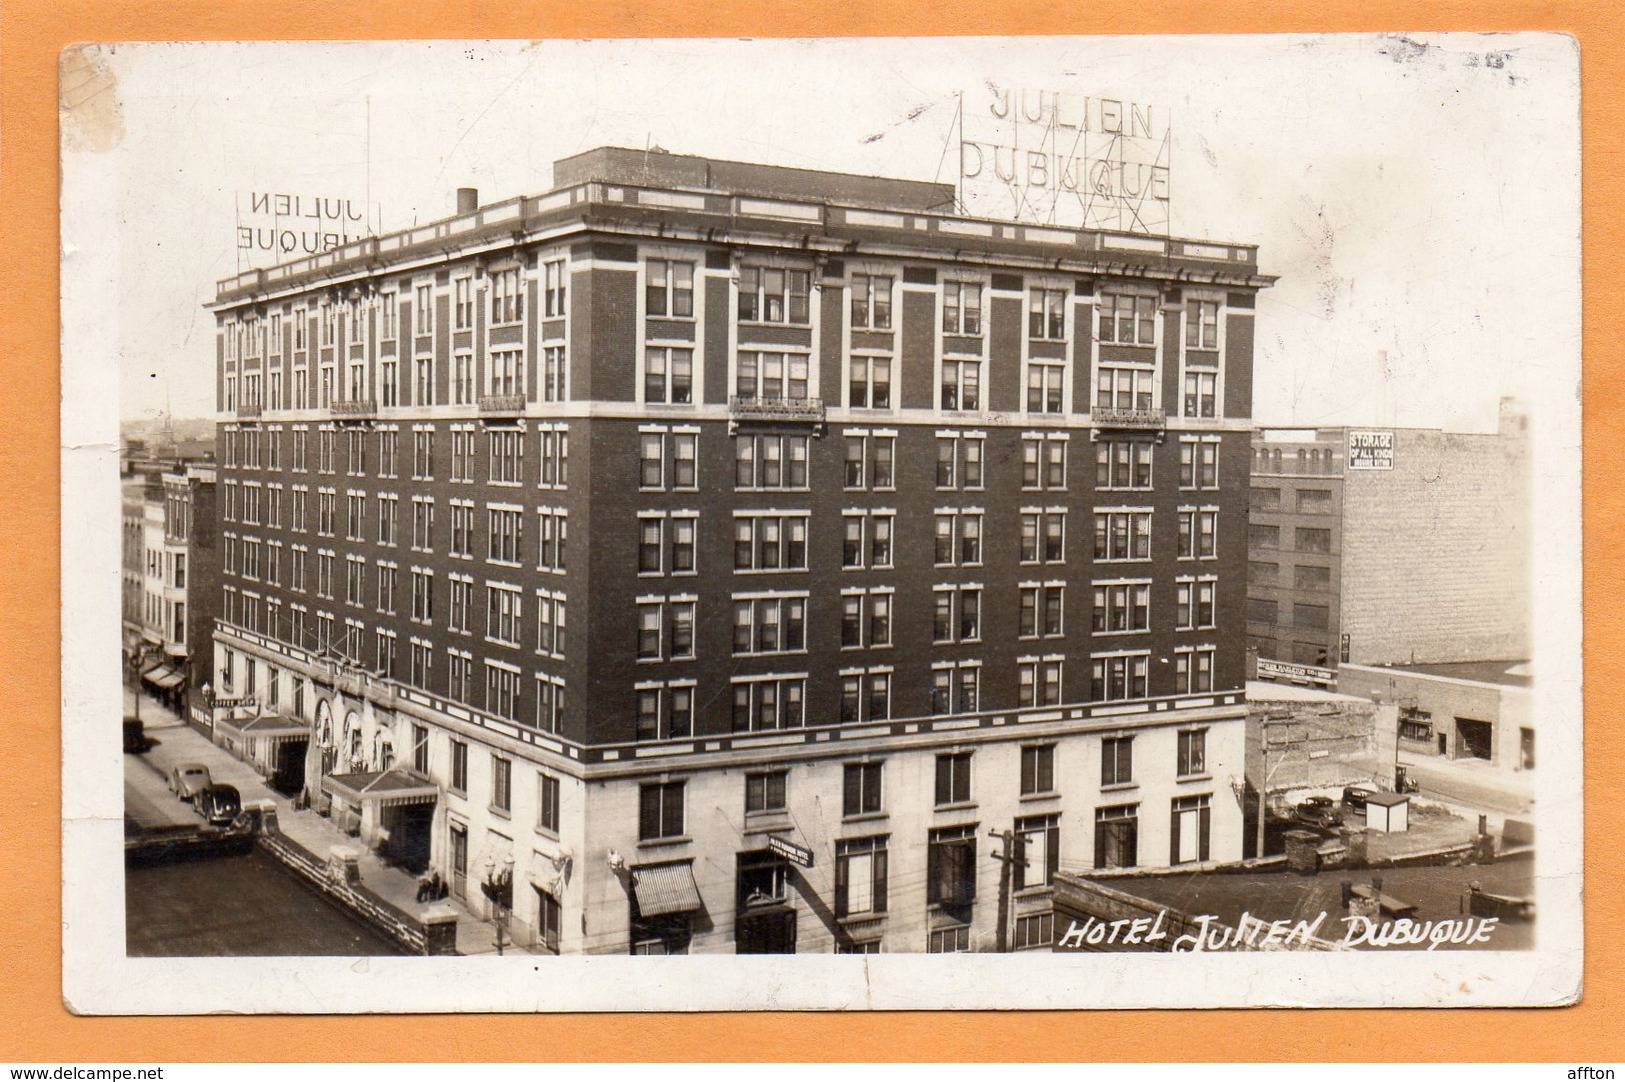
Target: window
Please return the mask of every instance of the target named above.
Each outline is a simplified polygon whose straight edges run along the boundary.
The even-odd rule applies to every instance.
[[[1022,746],[1021,753],[1020,795],[1027,796],[1054,792],[1054,760],[1055,744]]]
[[[639,839],[644,841],[678,837],[684,834],[684,808],[685,782],[679,781],[641,785],[639,792]]]
[[[944,753],[936,756],[935,791],[935,802],[937,806],[968,803],[971,799],[971,753]]]
[[[868,591],[856,589],[843,590],[841,597],[841,644],[842,648],[883,647],[891,646],[891,623],[893,594],[891,588],[880,588]]]
[[[640,456],[639,483],[642,490],[694,490],[697,485],[696,461],[698,434],[693,432],[671,432],[664,430],[645,430],[640,435]]]
[[[1064,635],[1063,620],[1065,584],[1060,582],[1023,584],[1019,588],[1018,634],[1021,638],[1058,637]]]
[[[537,728],[544,732],[557,733],[562,730],[565,702],[565,682],[560,678],[538,673],[535,680],[537,694],[536,721]]]
[[[783,323],[805,325],[809,322],[809,294],[810,272],[802,270],[745,266],[741,269],[738,296],[738,320],[748,322]]]
[[[1332,494],[1331,490],[1315,489],[1299,489],[1296,495],[1296,506],[1299,514],[1330,514],[1333,510]]]
[[[1111,868],[1131,868],[1137,866],[1137,804],[1097,808],[1096,814],[1095,837],[1095,867],[1100,869]]]
[[[412,619],[417,622],[424,623],[432,622],[433,610],[432,601],[433,571],[413,567],[411,574],[412,596]]]
[[[432,551],[432,541],[434,518],[434,506],[433,499],[429,497],[413,496],[412,501],[413,531],[412,536],[412,549],[419,551]]]
[[[839,721],[844,724],[882,720],[890,717],[891,670],[876,671],[851,670],[841,673],[841,695],[839,709]]]
[[[564,489],[568,487],[568,430],[561,427],[554,428],[543,427],[538,431],[539,488]]]
[[[927,953],[964,953],[970,951],[970,929],[967,924],[928,931]]]
[[[798,595],[737,598],[733,601],[733,653],[737,656],[805,652],[805,619],[807,595]]]
[[[1048,706],[1057,705],[1061,699],[1063,661],[1059,658],[1047,658],[1041,659],[1026,658],[1018,660],[1018,706],[1023,707]]]
[[[892,543],[894,514],[891,510],[847,512],[843,518],[843,569],[878,569],[892,567],[893,551]]]
[[[1188,349],[1212,350],[1217,348],[1218,322],[1218,301],[1187,300],[1185,306],[1185,344]]]
[[[331,537],[335,535],[336,505],[336,490],[323,488],[318,491],[317,520],[317,533],[322,536]]]
[[[981,409],[981,357],[942,357],[942,409]]]
[[[348,604],[358,606],[363,605],[364,584],[366,563],[364,557],[349,553],[346,557],[346,584],[345,599]],[[258,544],[251,548],[251,552],[258,553]],[[258,577],[251,574],[249,577]]]
[[[1064,490],[1066,486],[1066,458],[1067,442],[1062,438],[1030,436],[1023,439],[1023,454],[1022,487],[1028,490]]]
[[[490,273],[491,310],[490,317],[493,325],[519,322],[523,317],[523,285],[518,267],[512,267]],[[508,391],[496,393],[515,393]]]
[[[1216,417],[1217,373],[1192,370],[1185,373],[1183,406],[1184,416],[1209,418]]]
[[[1176,581],[1176,616],[1175,625],[1177,630],[1211,629],[1215,626],[1215,596],[1217,580],[1213,578],[1181,579]]]
[[[1298,527],[1295,531],[1295,547],[1297,551],[1302,552],[1320,554],[1329,554],[1331,550],[1331,531],[1327,529]]]
[[[521,554],[523,511],[517,507],[492,507],[487,510],[488,526],[488,559],[493,562],[518,566],[521,562]],[[472,509],[465,506],[464,510],[471,516]]]
[[[412,476],[414,480],[431,480],[433,476],[433,430],[414,428],[413,433],[413,463]]]
[[[1219,443],[1215,441],[1204,441],[1182,440],[1180,444],[1180,464],[1179,487],[1183,489],[1216,489],[1218,485],[1218,465]]]
[[[567,283],[566,263],[562,260],[554,260],[543,263],[542,315],[546,318],[562,318],[565,314]]]
[[[1150,511],[1146,512],[1095,512],[1095,560],[1150,560]]]
[[[853,354],[848,360],[848,406],[852,408],[890,409],[892,402],[892,361],[889,356]]]
[[[1064,411],[1064,392],[1066,365],[1064,361],[1030,358],[1027,363],[1026,393],[1026,412],[1031,413],[1056,414]]]
[[[536,595],[537,613],[537,652],[561,659],[565,653],[566,615],[566,600],[563,594],[537,591]]]
[[[474,506],[472,501],[454,499],[450,501],[451,537],[450,555],[466,559],[472,558],[475,532],[474,523]]]
[[[1150,627],[1149,609],[1150,583],[1109,583],[1094,585],[1093,590],[1093,615],[1092,628],[1095,633],[1115,633],[1149,631]]]
[[[1155,321],[1156,299],[1150,296],[1102,293],[1099,306],[1099,342],[1151,346],[1155,341]]]
[[[395,546],[397,538],[398,512],[398,496],[394,494],[379,494],[376,499],[378,528],[377,533],[378,543],[382,545]]]
[[[928,837],[927,905],[940,906],[948,910],[965,909],[973,904],[975,897],[975,876],[977,845],[976,826],[969,825],[931,830]]]
[[[1091,698],[1098,702],[1146,698],[1149,661],[1147,654],[1119,655],[1096,658],[1092,660]]]
[[[1021,516],[1020,561],[1029,564],[1035,563],[1056,564],[1065,562],[1065,525],[1066,513],[1064,509],[1051,508],[1045,511],[1025,510]]]
[[[488,640],[511,646],[520,646],[520,626],[522,619],[522,594],[518,587],[494,584],[487,584],[487,613],[486,636]],[[455,598],[456,586],[461,585],[471,591],[472,583],[454,579],[454,593],[453,610],[459,607]]]
[[[567,513],[564,509],[543,507],[538,509],[538,532],[537,541],[539,570],[563,573],[566,569],[566,554],[568,527]]]
[[[745,809],[746,815],[783,812],[787,810],[787,771],[771,771],[767,772],[747,774],[745,778]]]
[[[523,465],[524,433],[517,429],[492,429],[488,430],[489,480],[492,484],[518,485],[523,479]],[[468,433],[470,449],[472,446],[472,433]],[[470,471],[472,464],[470,454],[467,464]],[[470,474],[465,474],[463,480],[472,479]]]
[[[895,487],[894,462],[895,461],[895,434],[871,434],[864,432],[848,432],[845,437],[845,487],[850,490],[889,490]]]
[[[808,516],[804,514],[779,515],[771,514],[736,514],[734,525],[734,567],[736,571],[805,571],[807,567],[807,534]],[[692,572],[692,539],[689,540],[688,570]]]
[[[491,661],[486,661],[486,711],[497,717],[517,722],[520,675],[518,671]]]
[[[980,336],[982,325],[982,285],[976,282],[949,280],[943,283],[943,330],[945,334],[971,336]]]
[[[644,741],[685,738],[692,735],[692,720],[694,684],[687,681],[640,684],[636,690],[638,715],[636,721],[637,740]]]
[[[1267,525],[1250,522],[1248,532],[1249,546],[1253,548],[1280,548],[1280,527],[1276,525]]]
[[[1017,846],[1013,885],[1016,891],[1051,886],[1059,866],[1059,815],[1052,814],[1018,818],[1015,822]]]
[[[854,274],[849,288],[851,303],[851,323],[854,328],[884,330],[890,329],[892,325],[892,277],[883,275]]]
[[[1028,306],[1028,337],[1035,340],[1061,340],[1065,338],[1065,312],[1067,293],[1064,289],[1038,288],[1029,289]]]
[[[1293,622],[1295,627],[1314,630],[1325,630],[1329,628],[1329,606],[1295,602],[1293,606]]]
[[[412,638],[409,659],[409,680],[413,686],[424,689],[428,689],[432,668],[432,645],[422,639]]]
[[[428,727],[414,723],[411,727],[412,741],[411,751],[413,770],[420,775],[427,775],[429,771],[429,732]]]
[[[466,792],[468,785],[468,755],[469,747],[467,743],[453,738],[451,742],[451,770],[450,789],[459,792]]]
[[[848,817],[881,813],[883,807],[882,794],[883,763],[877,762],[847,763],[844,768],[843,793],[843,815]]]
[[[979,692],[980,662],[971,661],[935,663],[932,667],[932,710],[935,715],[975,713],[978,708]]]
[[[1323,590],[1330,589],[1331,581],[1331,569],[1327,567],[1321,567],[1309,565],[1299,565],[1295,566],[1294,587],[1301,590]]]
[[[1141,441],[1106,441],[1096,445],[1096,488],[1102,489],[1149,490],[1152,486],[1153,444]]]
[[[1208,794],[1173,798],[1171,808],[1170,843],[1170,864],[1174,865],[1197,862],[1207,862],[1210,858],[1210,808],[1211,798]]]
[[[1054,922],[1055,915],[1052,911],[1017,916],[1012,937],[1012,948],[1017,951],[1029,949],[1052,949],[1055,943]]]
[[[881,837],[839,840],[836,847],[835,896],[835,913],[837,918],[884,914],[887,909],[887,838]]]
[[[541,362],[538,374],[537,392],[539,401],[546,402],[565,401],[568,396],[567,384],[568,376],[565,347],[561,345],[552,345],[541,348]]]
[[[1177,648],[1175,655],[1175,692],[1183,694],[1190,693],[1209,692],[1213,691],[1213,668],[1215,652],[1212,647],[1197,648]]]
[[[805,490],[808,486],[808,465],[809,437],[788,435],[761,435],[739,434],[735,441],[735,486],[741,490]]]
[[[560,783],[557,777],[544,773],[538,773],[538,828],[551,833],[557,834],[560,828]]]
[[[732,686],[732,724],[735,732],[767,731],[800,727],[803,723],[806,676],[802,674],[788,677],[748,678],[736,679]]]
[[[693,400],[693,350],[689,348],[651,346],[645,348],[644,401],[650,403],[690,404]]]
[[[736,372],[735,393],[739,398],[749,400],[799,400],[808,398],[809,357],[804,353],[743,351],[738,354]]]
[[[1181,777],[1206,773],[1205,750],[1207,730],[1203,729],[1179,731],[1178,736],[1177,761],[1177,773]]]
[[[935,533],[934,558],[936,566],[979,566],[982,561],[982,510],[942,508],[935,513]]]
[[[1101,410],[1146,411],[1153,409],[1155,374],[1151,368],[1108,365],[1104,363],[1098,366],[1096,374],[1096,391],[1094,407]]]
[[[640,661],[679,660],[692,659],[694,655],[695,601],[691,599],[640,599],[638,603],[638,626],[637,657]]]
[[[983,468],[985,438],[980,435],[962,435],[955,433],[938,433],[937,438],[937,455],[936,488],[943,489],[982,490],[984,481]]]
[[[1101,785],[1107,786],[1133,784],[1133,737],[1109,737],[1102,740],[1102,762]]]
[[[691,318],[694,314],[694,264],[690,262],[652,259],[646,262],[645,291],[645,312],[647,316],[660,317]]]
[[[491,804],[493,809],[505,813],[511,811],[511,777],[512,765],[511,760],[500,756],[492,755],[492,799]]]
[[[560,948],[560,936],[562,921],[562,906],[558,899],[552,894],[537,888],[535,892],[538,902],[538,911],[535,943],[547,951],[557,955]]]
[[[1178,511],[1178,558],[1183,559],[1212,559],[1216,557],[1216,529],[1218,513],[1216,509],[1206,509],[1196,510],[1183,508]]]
[[[954,586],[938,586],[933,590],[934,606],[933,640],[938,643],[978,641],[981,636],[981,588],[977,586]]]
[[[454,330],[466,330],[473,327],[473,318],[472,279],[468,277],[460,277],[454,280],[454,301],[453,306]]]

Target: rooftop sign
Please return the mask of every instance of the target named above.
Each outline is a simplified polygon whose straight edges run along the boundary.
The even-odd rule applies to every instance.
[[[1167,112],[1160,107],[1117,98],[1093,97],[1064,91],[988,87],[962,96],[959,114],[959,175],[961,198],[969,212],[990,217],[1151,234],[1167,233],[1169,225],[1171,131]]]
[[[1392,470],[1394,465],[1394,444],[1392,431],[1351,430],[1348,435],[1348,470]]]

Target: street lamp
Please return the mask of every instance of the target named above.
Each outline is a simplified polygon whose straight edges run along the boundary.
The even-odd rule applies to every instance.
[[[511,854],[506,856],[499,862],[493,857],[488,856],[485,861],[481,884],[481,890],[492,904],[496,930],[495,945],[498,955],[502,956],[507,942],[505,938],[505,926],[512,907],[512,898],[514,862]]]

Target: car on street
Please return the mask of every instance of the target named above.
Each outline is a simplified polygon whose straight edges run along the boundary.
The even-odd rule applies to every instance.
[[[1342,814],[1330,797],[1314,796],[1299,802],[1295,807],[1293,817],[1300,824],[1322,829],[1334,828],[1342,825]]]
[[[193,802],[194,808],[210,825],[227,825],[234,821],[241,811],[241,801],[239,792],[234,786],[227,784],[209,784],[197,792]]]
[[[1356,784],[1343,788],[1342,803],[1350,811],[1364,814],[1368,797],[1378,791],[1375,787],[1368,784]]]
[[[195,762],[185,762],[174,765],[169,773],[168,788],[183,801],[192,801],[198,792],[210,785],[212,780],[208,767],[203,764]]]

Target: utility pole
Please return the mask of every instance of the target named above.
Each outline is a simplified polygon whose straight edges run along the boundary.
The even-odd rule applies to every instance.
[[[989,836],[1002,841],[1002,852],[995,852],[990,855],[1001,863],[997,928],[996,951],[1002,953],[1010,952],[1010,931],[1013,903],[1014,876],[1013,869],[1016,864],[1026,867],[1025,852],[1025,839],[1011,830],[989,831]]]

